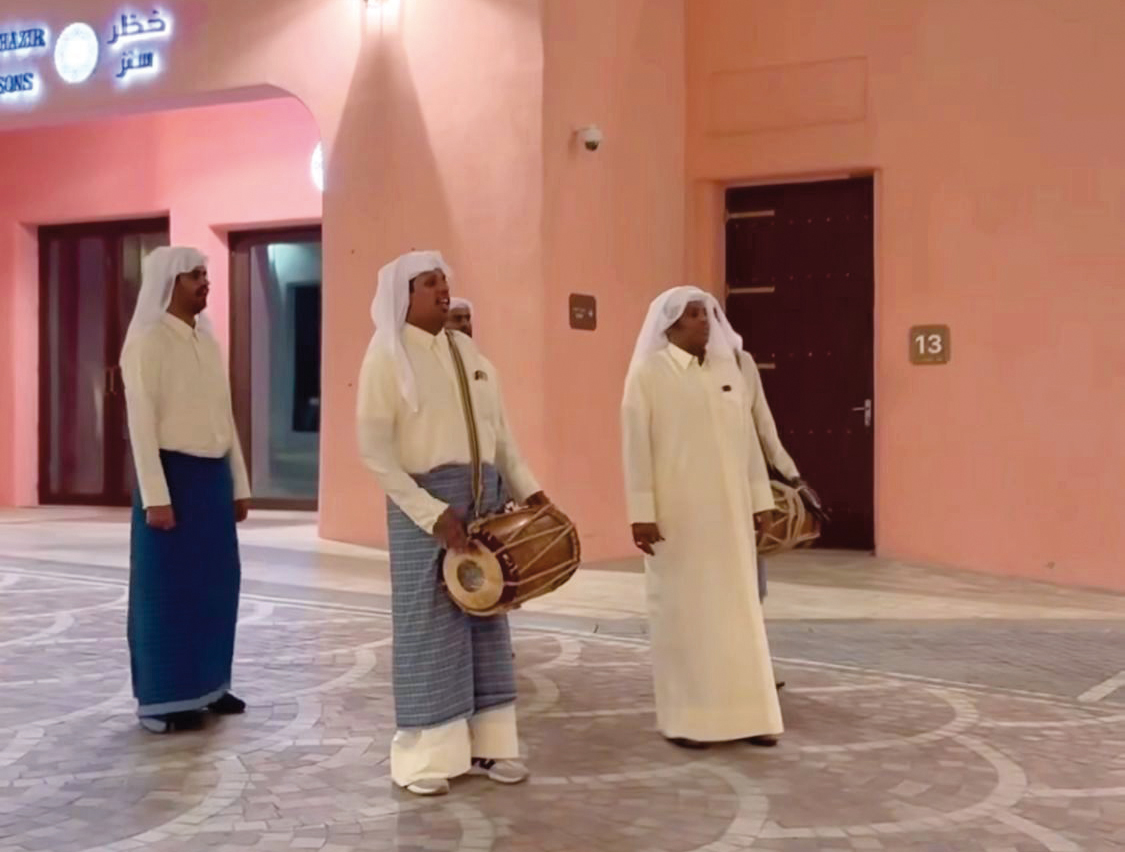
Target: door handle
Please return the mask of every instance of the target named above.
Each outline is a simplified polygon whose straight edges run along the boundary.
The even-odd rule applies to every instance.
[[[855,407],[851,408],[853,412],[862,412],[864,415],[864,423],[865,427],[870,428],[872,424],[873,416],[873,399],[866,399],[862,406]]]

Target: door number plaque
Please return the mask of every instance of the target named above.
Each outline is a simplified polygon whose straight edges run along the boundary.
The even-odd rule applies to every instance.
[[[950,359],[950,328],[946,325],[923,325],[910,328],[909,351],[910,363],[918,365],[936,365],[947,364]]]

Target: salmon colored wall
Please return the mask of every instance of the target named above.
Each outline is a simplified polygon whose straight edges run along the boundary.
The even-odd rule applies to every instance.
[[[679,1],[627,0],[613,4],[564,0],[274,0],[201,0],[168,4],[177,21],[164,75],[122,93],[103,83],[72,89],[53,88],[33,112],[0,115],[9,125],[250,97],[265,90],[290,92],[310,108],[328,151],[328,185],[324,196],[325,332],[321,531],[327,537],[370,543],[383,542],[383,500],[358,459],[354,436],[354,380],[371,330],[368,312],[378,266],[409,247],[439,246],[456,269],[455,288],[476,301],[480,340],[504,377],[509,413],[524,450],[546,487],[581,523],[589,559],[628,553],[618,459],[617,407],[629,344],[649,293],[680,280],[683,266],[683,11]],[[602,299],[602,329],[583,337],[566,327],[567,293],[590,292]],[[49,23],[56,31],[70,18],[111,20],[118,6],[106,0],[52,2]],[[602,125],[608,136],[603,152],[589,156],[574,149],[573,129],[590,121]],[[39,0],[9,0],[16,17],[36,17]]]
[[[877,174],[877,538],[883,555],[1057,581],[1125,589],[1121,555],[1125,550],[1125,440],[1125,299],[1120,285],[1125,271],[1125,123],[1109,82],[1125,78],[1125,56],[1105,34],[1125,29],[1125,6],[1116,0],[1057,3],[1052,0],[689,0],[688,27],[690,266],[703,278],[721,285],[721,185],[860,170]],[[907,361],[908,328],[921,323],[951,324],[953,362],[938,368],[911,367]]]
[[[106,83],[52,90],[33,112],[0,114],[2,127],[247,98],[284,90],[300,99],[314,116],[328,150],[328,187],[324,197],[325,337],[321,531],[330,538],[382,542],[383,501],[357,457],[354,435],[354,379],[370,330],[368,311],[377,267],[408,247],[440,246],[458,271],[455,287],[477,301],[481,341],[503,375],[515,431],[547,488],[579,520],[590,558],[627,554],[617,449],[617,400],[628,351],[648,296],[683,277],[722,287],[722,186],[861,170],[878,174],[877,526],[880,546],[889,555],[1080,583],[1120,586],[1122,444],[1118,438],[1125,358],[1119,330],[1125,306],[1114,290],[1125,252],[1120,235],[1125,124],[1104,93],[1125,62],[1103,34],[1121,29],[1125,10],[1117,0],[1063,4],[1048,0],[785,0],[381,0],[195,0],[175,3],[176,31],[163,76],[120,93]],[[932,321],[952,324],[954,363],[925,371],[905,364],[907,326]],[[599,296],[601,329],[591,336],[565,328],[565,298],[573,291]],[[108,0],[54,0],[47,14],[55,31],[70,18],[110,20],[119,7]],[[591,156],[573,146],[573,129],[589,122],[607,131],[603,150]],[[5,17],[40,18],[41,0],[5,0]],[[25,230],[0,237],[28,244]]]
[[[585,553],[597,557],[632,555],[621,474],[619,408],[625,371],[650,299],[659,292],[682,282],[684,243],[684,21],[682,5],[664,0],[616,0],[612,3],[557,0],[546,5],[544,39],[546,50],[544,121],[545,135],[544,261],[547,305],[545,336],[548,343],[543,391],[547,423],[547,439],[552,461],[551,495],[570,513],[580,529]],[[569,329],[568,302],[570,293],[592,294],[598,298],[598,330],[593,333]],[[600,150],[590,154],[575,137],[575,129],[596,123],[606,135]]]
[[[538,0],[390,0],[368,5],[358,0],[274,0],[196,0],[164,4],[175,19],[175,37],[164,50],[165,73],[121,92],[106,79],[70,88],[55,82],[33,110],[0,112],[0,127],[7,128],[258,97],[283,91],[298,97],[313,114],[326,146],[328,187],[324,197],[324,395],[321,526],[325,536],[372,543],[380,541],[384,507],[372,479],[359,465],[354,436],[354,380],[371,329],[367,314],[378,266],[412,245],[443,247],[458,271],[458,285],[480,297],[483,311],[501,316],[501,305],[541,316],[541,241],[538,214],[543,173],[541,156],[542,50]],[[56,34],[70,20],[86,20],[107,28],[121,7],[110,0],[55,0],[47,10],[39,0],[6,0],[4,19],[45,22]],[[540,385],[542,335],[533,327],[524,334],[498,335],[490,350],[513,387]],[[540,396],[515,394],[511,412],[532,459],[543,460]],[[510,290],[511,302],[496,295],[501,286]]]
[[[544,439],[542,314],[544,309],[541,236],[543,59],[538,0],[402,0],[369,8],[366,38],[337,128],[325,208],[326,339],[336,342],[325,351],[325,409],[321,429],[339,439],[322,444],[321,531],[326,537],[370,544],[385,544],[385,504],[369,472],[360,464],[355,438],[355,379],[372,330],[369,310],[378,267],[410,248],[440,248],[454,270],[453,287],[476,302],[480,342],[501,373],[510,417],[524,452],[547,488],[553,484]]]
[[[388,98],[383,67],[389,64],[388,51],[380,50],[383,29],[394,33],[395,20],[384,20],[381,8],[401,10],[396,2],[370,10],[360,0],[325,3],[320,0],[194,0],[161,5],[174,16],[174,38],[162,47],[164,71],[158,76],[121,90],[106,76],[79,86],[66,86],[54,80],[38,103],[23,110],[0,109],[0,129],[14,128],[253,99],[285,93],[295,95],[312,114],[328,152],[329,187],[322,202],[325,234],[325,338],[331,341],[363,327],[374,269],[391,251],[375,233],[375,210],[392,208],[391,200],[380,196],[389,146],[381,106]],[[324,452],[323,485],[330,487],[370,480],[357,472],[349,413],[355,393],[350,385],[363,343],[325,347],[325,422],[347,436],[342,453]],[[4,0],[3,20],[43,22],[56,34],[70,21],[87,21],[104,31],[122,10],[117,0]],[[212,127],[199,135],[199,143],[218,145],[232,141]],[[329,499],[323,525],[330,528],[336,505]],[[359,502],[372,502],[374,489],[369,486]],[[22,399],[16,418],[26,418],[28,409]],[[348,471],[333,470],[347,455]],[[34,315],[35,305],[23,305],[24,316]],[[331,530],[345,538],[348,529]],[[278,218],[291,215],[278,208]],[[28,299],[26,287],[17,298]]]
[[[210,312],[221,340],[228,330],[228,253],[225,234],[233,230],[320,219],[321,198],[309,175],[310,156],[320,137],[308,110],[291,98],[91,121],[74,125],[0,133],[0,286],[0,305],[13,333],[0,340],[0,369],[7,379],[0,387],[0,410],[7,416],[0,427],[0,445],[5,463],[0,466],[0,503],[27,505],[37,501],[38,425],[38,248],[34,230],[38,225],[170,215],[172,243],[198,246],[211,257],[210,277],[215,286]]]

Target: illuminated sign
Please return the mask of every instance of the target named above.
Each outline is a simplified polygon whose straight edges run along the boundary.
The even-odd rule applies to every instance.
[[[169,19],[158,11],[154,11],[151,18],[143,24],[135,14],[124,14],[120,16],[120,22],[114,24],[111,39],[106,43],[110,46],[114,46],[123,42],[130,42],[161,37],[166,38],[171,35],[171,23]]]
[[[35,90],[36,76],[33,72],[24,72],[24,73],[5,75],[0,75],[0,96],[24,93],[30,93]]]
[[[54,58],[56,70],[63,81],[69,84],[84,83],[96,70],[99,57],[99,41],[97,35],[89,25],[82,23],[68,25],[61,33],[56,43]]]
[[[140,72],[151,74],[159,72],[159,66],[156,54],[151,51],[145,52],[131,51],[121,58],[120,71],[114,76],[119,80],[124,80],[129,73]]]
[[[54,79],[47,68],[41,67],[43,53],[47,55],[47,63],[52,58],[57,79],[68,85],[84,84],[98,79],[111,80],[119,88],[127,87],[137,80],[154,77],[163,70],[163,58],[158,41],[171,39],[174,19],[158,9],[142,16],[128,9],[118,14],[100,31],[89,23],[77,22],[68,25],[52,41],[52,33],[47,27],[26,22],[0,23],[0,105],[16,104],[39,100],[49,79]]]
[[[114,73],[115,79],[119,85],[128,85],[138,78],[155,76],[161,71],[160,54],[149,46],[143,49],[131,47],[140,42],[171,38],[173,20],[166,14],[154,10],[149,18],[142,20],[137,14],[121,14],[112,27],[112,33],[106,43],[109,47],[122,52]]]
[[[20,51],[31,51],[47,48],[47,31],[42,28],[31,28],[17,31],[0,31],[0,53],[6,53]]]
[[[48,51],[51,32],[44,26],[24,23],[17,25],[0,25],[0,105],[25,104],[37,100],[41,91],[40,74],[33,64],[38,55]]]

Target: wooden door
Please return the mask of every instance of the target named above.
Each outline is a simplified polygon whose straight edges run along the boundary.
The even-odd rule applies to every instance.
[[[732,189],[727,192],[726,255],[728,315],[760,368],[766,394],[786,447],[811,485],[817,489],[834,519],[824,529],[820,546],[864,550],[874,549],[874,260],[873,179],[866,178]]]
[[[135,480],[129,444],[123,388],[118,361],[123,340],[139,293],[141,259],[155,247],[168,244],[168,221],[162,219],[40,228],[39,237],[40,259],[40,455],[39,499],[42,504],[129,505]]]

